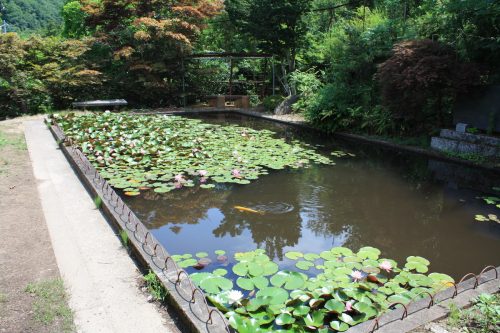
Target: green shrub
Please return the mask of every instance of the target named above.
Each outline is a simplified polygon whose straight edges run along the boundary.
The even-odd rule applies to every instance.
[[[25,114],[30,114],[50,111],[53,108],[66,108],[74,99],[92,96],[101,83],[100,72],[88,69],[84,56],[90,47],[87,41],[65,40],[55,37],[43,38],[34,36],[24,40],[14,33],[0,35],[0,119]]]
[[[383,108],[377,107],[380,103],[378,89],[374,82],[373,77],[376,72],[378,63],[389,57],[395,33],[394,28],[383,12],[360,7],[350,16],[342,19],[334,25],[325,40],[326,46],[326,57],[329,61],[330,65],[324,76],[325,83],[322,88],[314,90],[305,106],[305,114],[307,119],[317,126],[329,131],[345,130],[352,131],[363,131],[378,134],[382,134],[394,127],[390,116]],[[377,122],[372,126],[373,121]]]
[[[165,301],[166,298],[168,294],[168,292],[163,285],[156,275],[151,271],[146,275],[144,276],[144,280],[146,284],[146,286],[148,290],[155,300],[161,301]]]
[[[266,111],[274,111],[279,104],[284,101],[284,97],[280,95],[275,95],[273,96],[269,96],[264,98],[262,102],[262,104]]]

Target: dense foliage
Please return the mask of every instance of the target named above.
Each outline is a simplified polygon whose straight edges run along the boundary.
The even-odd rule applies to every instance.
[[[100,72],[92,69],[81,56],[90,48],[88,42],[76,40],[62,40],[56,37],[43,38],[34,37],[24,40],[14,33],[0,35],[0,118],[44,111],[54,108],[64,108],[72,101],[80,96],[91,95],[102,84]]]
[[[429,130],[449,123],[446,118],[451,118],[449,103],[454,101],[459,94],[467,93],[470,88],[479,82],[479,73],[476,67],[470,64],[461,63],[452,48],[430,40],[413,40],[399,43],[394,46],[393,56],[379,66],[378,70],[377,79],[380,83],[382,102],[391,112],[394,118],[402,120],[408,124],[412,124],[413,131],[420,130],[420,126],[430,126]]]
[[[57,27],[61,25],[62,19],[60,14],[62,6],[65,0],[2,0],[0,3],[0,9],[4,5],[3,14],[3,18],[9,23],[8,30],[11,31],[22,32],[37,31],[41,31]]]
[[[293,110],[303,112],[310,122],[329,131],[342,130],[382,135],[427,134],[440,126],[447,125],[457,97],[467,91],[465,83],[481,86],[499,82],[500,20],[500,3],[492,0],[413,0],[404,1],[384,0],[369,1],[317,0],[298,1],[292,0],[267,1],[231,0],[177,0],[172,2],[128,0],[66,0],[59,8],[65,24],[57,29],[64,38],[84,39],[88,49],[77,58],[79,65],[100,72],[102,85],[97,95],[83,85],[80,94],[63,99],[126,98],[133,106],[150,107],[180,105],[202,101],[206,95],[228,93],[229,80],[233,83],[231,93],[251,95],[253,106],[263,102],[269,107],[281,98],[296,94],[300,97]],[[227,59],[194,60],[187,55],[206,52],[260,52],[273,56],[273,60],[233,59],[230,67]],[[425,49],[417,45],[433,45],[425,52],[418,52],[420,59],[402,50]],[[272,92],[272,62],[275,66],[274,80],[278,89]],[[401,63],[406,63],[404,78],[396,68]],[[45,100],[62,100],[58,96],[44,95]],[[57,51],[52,56],[47,49],[46,56],[57,62]],[[419,78],[425,73],[433,73],[433,78],[427,75],[424,83]],[[276,92],[278,97],[265,99]],[[61,103],[51,103],[55,107],[61,107]]]

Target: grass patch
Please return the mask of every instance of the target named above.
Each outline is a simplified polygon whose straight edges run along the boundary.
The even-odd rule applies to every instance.
[[[474,304],[471,308],[463,310],[459,310],[456,306],[452,305],[450,307],[451,312],[448,321],[449,326],[460,328],[465,332],[474,333],[487,333],[500,332],[500,294],[491,295],[487,294],[481,294],[474,302]]]
[[[6,303],[7,301],[7,296],[4,294],[0,292],[0,304]]]
[[[102,206],[103,202],[101,197],[100,196],[96,196],[93,201],[94,201],[94,202],[96,209],[100,209]]]
[[[146,286],[149,292],[153,297],[156,300],[164,302],[168,293],[167,291],[156,275],[151,271],[146,275],[144,276],[144,280],[146,284]]]
[[[7,147],[7,146],[11,146],[19,150],[27,150],[27,146],[25,141],[23,137],[18,135],[17,135],[13,138],[9,137],[4,133],[0,131],[0,149]]]
[[[462,159],[470,161],[475,163],[482,164],[488,161],[488,158],[484,156],[479,154],[469,153],[460,153],[448,151],[445,151],[444,154],[449,157]]]
[[[122,244],[128,251],[129,245],[129,238],[128,234],[126,230],[121,230],[119,233],[120,239],[122,243]]]
[[[47,326],[51,325],[56,321],[61,323],[61,328],[63,332],[74,332],[75,328],[73,322],[73,311],[68,307],[67,302],[68,297],[65,290],[63,282],[61,279],[52,279],[29,284],[26,288],[25,291],[31,294],[36,298],[33,304],[34,319]]]

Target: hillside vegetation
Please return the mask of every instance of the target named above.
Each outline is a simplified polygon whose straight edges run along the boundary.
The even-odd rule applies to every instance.
[[[64,0],[0,0],[0,4],[3,4],[5,8],[2,14],[3,18],[9,23],[9,31],[24,32],[39,31],[53,26],[57,26],[62,23],[61,12]]]

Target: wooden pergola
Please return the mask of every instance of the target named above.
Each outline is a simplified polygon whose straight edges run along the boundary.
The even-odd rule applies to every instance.
[[[273,60],[274,58],[272,55],[264,53],[252,52],[208,52],[204,53],[196,53],[182,57],[182,61],[183,81],[182,80],[183,88],[183,92],[184,106],[186,105],[185,96],[186,93],[185,88],[185,78],[184,59],[196,59],[215,60],[219,60],[223,59],[228,61],[230,75],[229,78],[229,96],[233,96],[233,85],[234,60],[251,59],[271,59],[272,71],[272,86],[273,96],[275,93],[276,84],[275,77],[275,65]]]

